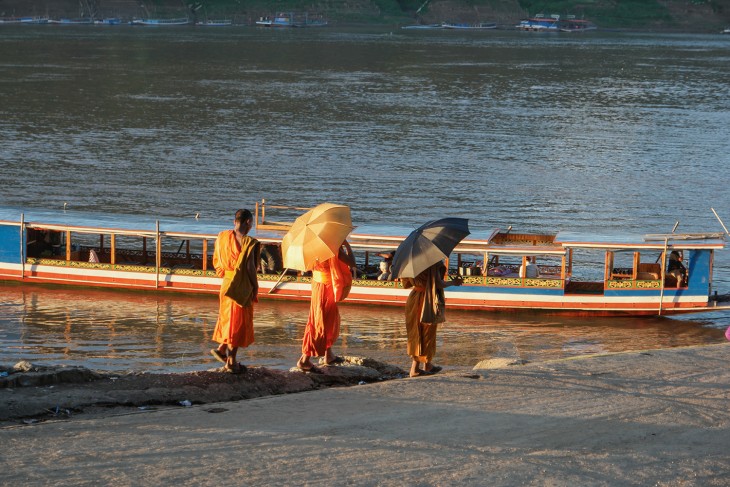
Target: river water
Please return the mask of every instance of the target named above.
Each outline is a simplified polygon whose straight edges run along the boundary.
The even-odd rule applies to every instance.
[[[515,231],[553,231],[667,233],[679,221],[678,231],[723,231],[709,207],[730,223],[727,170],[730,166],[730,40],[727,36],[606,33],[551,35],[498,31],[478,33],[387,29],[138,28],[126,26],[1,26],[0,35],[0,207],[18,209],[62,209],[160,217],[200,217],[227,226],[233,211],[263,198],[271,203],[310,207],[324,200],[351,205],[354,223],[389,223],[413,227],[440,216],[464,216],[476,230],[512,225]],[[114,370],[186,370],[211,366],[207,355],[216,311],[216,298],[66,290],[0,284],[0,363],[22,358]],[[730,319],[727,313],[679,319],[597,320],[450,312],[439,342],[439,362],[466,368],[483,359],[502,357],[533,360],[596,352],[720,342]],[[407,365],[401,310],[344,306],[340,352],[364,354]],[[257,312],[257,344],[246,351],[245,362],[284,367],[295,362],[308,305],[261,302]],[[715,289],[730,292],[730,258],[725,251],[715,262]]]

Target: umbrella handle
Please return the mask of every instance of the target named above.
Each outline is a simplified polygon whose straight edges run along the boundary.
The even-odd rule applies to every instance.
[[[283,270],[278,280],[274,285],[268,292],[267,294],[269,294],[273,293],[281,282],[286,273],[289,269],[287,268]]]

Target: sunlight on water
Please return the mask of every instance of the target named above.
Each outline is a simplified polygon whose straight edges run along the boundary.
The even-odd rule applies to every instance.
[[[200,370],[217,366],[209,353],[217,312],[216,296],[194,296],[81,289],[69,289],[32,285],[0,285],[3,300],[0,309],[0,363],[14,363],[22,359],[40,363],[83,365],[102,370]],[[504,315],[448,311],[448,323],[439,327],[438,362],[452,367],[469,368],[484,359],[507,358],[516,361],[538,361],[586,354],[716,343],[722,341],[724,330],[703,321],[646,318],[634,319],[560,318],[530,314]],[[403,309],[346,305],[341,307],[342,325],[341,337],[336,346],[337,353],[368,356],[406,367],[408,363]],[[255,344],[241,352],[241,359],[247,363],[287,369],[295,363],[300,351],[302,335],[308,312],[308,303],[292,303],[262,300],[256,308]]]

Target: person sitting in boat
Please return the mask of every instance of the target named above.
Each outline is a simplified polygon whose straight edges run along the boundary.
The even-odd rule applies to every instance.
[[[539,271],[537,266],[534,262],[534,258],[529,256],[525,258],[525,263],[520,267],[519,272],[519,278],[535,278],[539,277]]]
[[[506,267],[499,265],[489,267],[488,265],[482,272],[483,275],[492,276],[502,276],[506,275],[510,273],[510,269]]]
[[[682,263],[682,257],[677,251],[673,251],[670,253],[668,266],[667,275],[672,276],[676,279],[676,287],[679,288],[682,286],[687,276],[687,272],[685,267]]]
[[[383,261],[381,261],[379,266],[380,272],[377,278],[379,281],[391,280],[391,268],[393,259],[395,252],[391,252],[378,254],[379,256],[383,257]]]

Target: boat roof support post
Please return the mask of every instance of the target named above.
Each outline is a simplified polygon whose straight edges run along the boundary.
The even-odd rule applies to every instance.
[[[640,252],[636,251],[638,252],[634,252],[633,264],[632,279],[633,281],[637,280],[638,276],[638,269],[640,262]]]
[[[709,261],[708,268],[709,266],[708,277],[708,296],[711,296],[713,292],[713,279],[714,257],[714,250],[710,249],[709,252]],[[689,260],[688,258],[687,275],[687,282],[689,286],[690,275],[692,271],[689,265]]]
[[[662,264],[661,269],[660,294],[658,316],[661,316],[663,303],[664,291],[666,284],[665,280],[666,276],[666,255],[668,247],[668,238],[665,238],[664,247],[661,257]]]
[[[207,267],[208,245],[208,241],[207,239],[203,239],[202,254],[202,269],[203,271],[207,271]]]
[[[573,259],[573,249],[569,247],[568,252],[568,275],[572,277]]]
[[[159,220],[156,220],[156,234],[155,257],[155,289],[159,288],[159,277],[161,261],[161,244],[160,229]]]
[[[116,264],[116,260],[115,256],[116,252],[116,235],[111,233],[110,238],[110,262],[111,266]]]
[[[20,249],[21,271],[21,279],[24,279],[25,275],[25,260],[26,262],[25,253],[25,240],[24,236],[25,232],[25,228],[24,213],[21,213],[20,220]]]
[[[71,244],[72,246],[71,231],[67,229],[66,234],[66,260],[67,262],[71,260]]]

